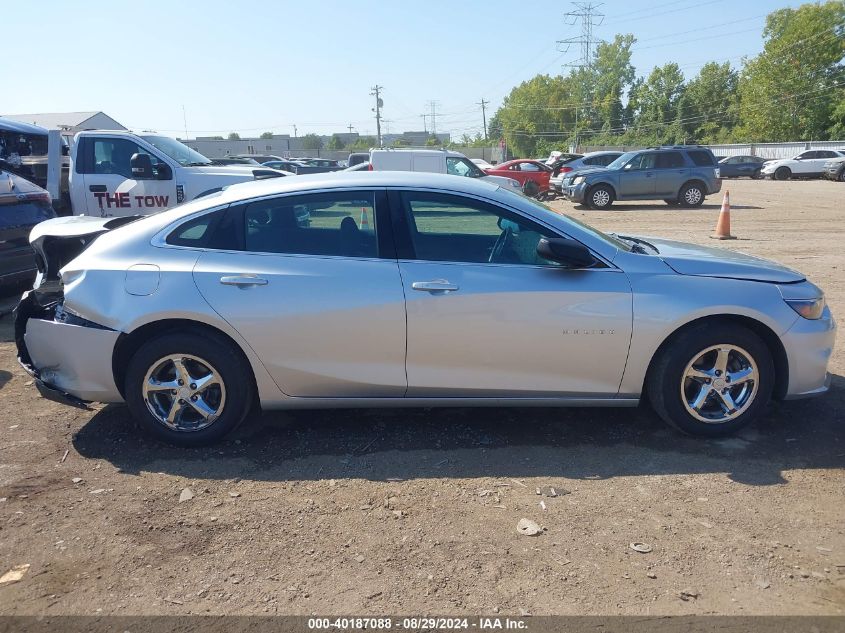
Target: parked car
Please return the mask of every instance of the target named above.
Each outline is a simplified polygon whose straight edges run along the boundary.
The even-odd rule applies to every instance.
[[[770,398],[799,398],[825,393],[836,327],[821,290],[795,270],[741,253],[660,239],[602,233],[526,197],[481,180],[428,173],[374,172],[280,178],[241,184],[153,216],[138,219],[62,218],[38,224],[31,237],[44,278],[19,303],[15,325],[18,356],[44,397],[67,403],[124,402],[143,428],[165,441],[191,446],[217,441],[257,409],[402,406],[636,406],[643,395],[665,421],[688,433],[713,437],[735,431],[763,415]],[[297,221],[300,210],[311,211],[308,227]]]
[[[739,156],[725,157],[718,161],[721,178],[729,178],[748,177],[754,179],[758,179],[762,177],[761,172],[765,159],[755,156]]]
[[[594,168],[605,168],[623,154],[619,151],[599,151],[589,153],[579,157],[570,159],[554,167],[550,179],[550,189],[557,194],[563,193],[562,184],[564,179],[568,174],[578,170]]]
[[[550,167],[539,161],[528,159],[517,159],[504,162],[483,171],[490,175],[510,178],[520,183],[526,195],[533,196],[540,194],[549,190],[549,181],[552,171]]]
[[[583,154],[557,151],[552,151],[549,156],[545,161],[545,165],[552,167],[561,162],[567,162],[573,159],[581,157]]]
[[[581,173],[573,179],[567,190],[567,196],[575,202],[597,209],[609,208],[615,200],[645,200],[662,199],[668,204],[689,207],[701,206],[706,196],[719,192],[721,186],[720,173],[711,151],[707,147],[677,145],[657,147],[624,153],[606,168]]]
[[[259,163],[259,164],[263,164],[269,161],[280,160],[284,160],[283,158],[278,156],[272,155],[262,155],[244,154],[232,156],[235,158],[251,159]]]
[[[481,169],[484,170],[495,167],[493,164],[481,158],[472,158],[471,161],[475,164]]]
[[[354,152],[350,153],[347,159],[347,168],[352,167],[356,165],[361,163],[370,161],[370,156],[369,152]]]
[[[373,171],[405,171],[437,173],[485,180],[519,193],[523,192],[521,183],[515,179],[493,174],[488,174],[480,169],[464,155],[455,151],[427,149],[423,150],[413,149],[375,149],[370,152],[369,169]]]
[[[35,254],[29,242],[29,234],[33,227],[40,222],[56,217],[51,204],[51,196],[46,190],[13,173],[0,169],[0,288],[5,288],[34,277],[37,272]]]
[[[807,150],[790,159],[782,159],[765,161],[760,173],[765,177],[780,180],[787,180],[791,178],[814,178],[823,176],[825,169],[825,165],[829,160],[845,157],[845,150]]]
[[[841,158],[831,159],[824,164],[824,177],[833,180],[837,180],[841,182],[845,182],[845,157]]]
[[[223,166],[236,165],[249,165],[256,166],[261,164],[251,158],[224,157],[222,158],[211,158],[209,159],[212,165],[219,165]]]

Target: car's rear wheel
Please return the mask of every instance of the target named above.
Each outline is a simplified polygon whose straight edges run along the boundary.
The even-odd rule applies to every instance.
[[[774,367],[771,354],[765,343],[755,333],[741,325],[706,322],[681,333],[665,346],[650,370],[647,383],[648,395],[654,409],[664,421],[687,434],[704,436],[720,436],[735,432],[759,418],[770,400],[774,382]]]
[[[610,187],[603,185],[598,185],[589,190],[586,201],[589,207],[596,209],[604,209],[608,208],[613,204],[614,198],[614,194]]]
[[[523,193],[528,197],[535,198],[540,192],[540,188],[538,184],[533,181],[529,180],[524,183],[522,189]]]
[[[787,167],[779,167],[774,173],[774,178],[778,180],[788,180],[791,178],[792,174],[791,170]]]
[[[690,208],[701,206],[705,197],[705,193],[701,185],[697,183],[689,183],[682,188],[679,194],[678,201],[682,206]]]
[[[762,177],[761,169],[760,171],[759,169],[754,171],[751,177],[753,179],[761,179]]]
[[[161,440],[183,446],[201,446],[217,441],[241,423],[250,410],[254,396],[250,368],[243,357],[228,340],[213,334],[184,332],[163,334],[144,343],[129,361],[125,384],[126,401],[133,416],[144,430]]]
[[[839,171],[839,172],[837,180],[841,182],[845,182],[845,168],[844,168]]]

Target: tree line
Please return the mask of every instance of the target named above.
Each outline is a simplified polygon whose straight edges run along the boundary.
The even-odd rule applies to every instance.
[[[767,16],[763,32],[764,48],[758,56],[742,59],[738,69],[728,61],[707,63],[688,81],[677,63],[671,62],[654,68],[646,77],[639,77],[630,61],[636,38],[631,34],[617,34],[612,41],[599,44],[591,67],[571,70],[567,75],[538,75],[513,88],[487,125],[490,139],[503,139],[513,154],[527,156],[541,155],[571,145],[644,145],[689,143],[774,142],[802,140],[845,139],[845,6],[840,0],[777,10]]]

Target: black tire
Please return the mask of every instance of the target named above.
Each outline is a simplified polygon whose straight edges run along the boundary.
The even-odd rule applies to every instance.
[[[679,206],[679,203],[677,199],[664,199],[663,202],[670,206]]]
[[[687,434],[708,437],[715,437],[731,434],[753,422],[762,415],[771,397],[775,375],[771,353],[761,338],[743,326],[722,321],[712,321],[693,326],[673,337],[669,343],[663,346],[649,371],[646,387],[649,400],[653,408],[661,418],[671,426]],[[750,355],[757,367],[756,391],[741,414],[733,418],[720,422],[709,422],[698,419],[688,409],[682,394],[682,385],[688,384],[684,377],[687,366],[709,348],[717,345],[729,345],[738,347]],[[713,403],[709,398],[718,398],[718,394],[710,391],[707,402]],[[742,388],[734,384],[733,389]],[[697,388],[694,382],[692,389]]]
[[[704,201],[706,193],[704,187],[699,183],[693,182],[687,184],[680,190],[678,198],[678,204],[686,208],[693,208],[701,206]]]
[[[762,178],[762,175],[761,170],[758,170],[754,171],[751,177],[752,179],[757,180]]]
[[[533,181],[529,180],[524,183],[522,189],[523,193],[528,197],[534,198],[540,193],[540,189],[538,184]]]
[[[584,202],[590,208],[600,210],[610,208],[614,202],[615,196],[613,190],[607,185],[601,184],[591,188],[588,192]]]
[[[792,171],[787,167],[783,166],[776,169],[773,175],[774,179],[779,180],[789,180],[792,176]]]
[[[845,168],[844,168],[840,170],[838,174],[837,179],[839,182],[845,182]]]
[[[166,333],[152,339],[143,344],[129,361],[125,381],[126,402],[132,415],[144,431],[165,442],[186,447],[202,446],[214,443],[233,430],[244,420],[251,409],[255,397],[251,369],[239,350],[235,349],[232,343],[223,337],[212,333],[186,330]],[[144,396],[144,382],[149,371],[168,355],[183,355],[199,359],[219,375],[222,386],[222,410],[217,412],[217,417],[204,428],[197,430],[177,430],[167,426],[153,415]]]

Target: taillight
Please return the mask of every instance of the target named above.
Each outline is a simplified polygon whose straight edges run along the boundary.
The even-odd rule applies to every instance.
[[[40,192],[21,194],[18,195],[18,200],[29,202],[42,202],[47,204],[51,204],[52,200],[49,192],[43,191],[45,192]]]
[[[568,166],[561,166],[555,170],[553,175],[556,176],[561,174],[562,173],[567,173],[573,170],[573,168]]]
[[[369,171],[373,171],[373,167],[372,163],[369,163],[367,169]]]

